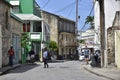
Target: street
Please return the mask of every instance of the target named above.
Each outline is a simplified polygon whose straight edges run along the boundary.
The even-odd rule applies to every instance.
[[[31,64],[27,64],[23,65],[20,67],[13,70],[12,70],[6,74],[5,74],[1,76],[0,75],[0,80],[108,80],[102,77],[100,77],[89,72],[84,69],[83,69],[82,65],[86,63],[85,62],[75,61],[64,61],[66,62],[61,62],[49,63],[49,66],[51,67],[47,68],[43,68],[43,63]]]

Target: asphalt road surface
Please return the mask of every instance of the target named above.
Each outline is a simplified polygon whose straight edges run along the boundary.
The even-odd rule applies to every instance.
[[[104,78],[93,74],[89,72],[84,69],[83,69],[82,65],[86,63],[78,61],[64,61],[66,62],[61,62],[49,63],[49,68],[43,68],[43,63],[31,64],[22,65],[22,66],[13,70],[12,70],[6,74],[5,74],[1,76],[0,75],[0,80],[108,80]]]

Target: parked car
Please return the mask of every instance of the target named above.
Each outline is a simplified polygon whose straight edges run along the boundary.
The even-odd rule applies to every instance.
[[[85,55],[83,51],[79,56],[79,60],[81,61],[84,60]]]

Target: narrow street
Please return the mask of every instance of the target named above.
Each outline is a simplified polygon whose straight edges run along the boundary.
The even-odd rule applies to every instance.
[[[43,63],[31,64],[22,65],[22,66],[11,71],[4,75],[0,76],[0,80],[108,80],[102,77],[100,77],[90,73],[90,72],[87,71],[82,68],[82,65],[86,63],[85,62],[75,61],[66,61],[64,62],[49,63],[49,66],[51,67],[47,68],[43,68]]]

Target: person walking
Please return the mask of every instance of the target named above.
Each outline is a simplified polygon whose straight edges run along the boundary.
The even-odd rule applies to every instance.
[[[46,68],[50,67],[49,66],[47,62],[47,57],[48,55],[47,48],[44,48],[43,56],[44,68],[48,67]]]
[[[12,45],[8,51],[9,59],[9,64],[12,68],[13,64],[13,60],[14,52]]]
[[[85,55],[86,64],[88,64],[89,54],[89,48],[88,50],[87,46],[85,46],[85,51],[84,49]]]

